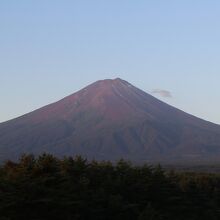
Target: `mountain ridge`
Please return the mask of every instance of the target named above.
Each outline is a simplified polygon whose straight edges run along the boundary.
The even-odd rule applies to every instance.
[[[220,158],[220,126],[196,117],[171,106],[146,93],[124,80],[118,78],[114,79],[100,80],[58,101],[12,120],[6,122],[0,123],[0,159],[17,159],[21,153],[30,153],[39,154],[43,152],[53,153],[57,156],[65,156],[78,154],[94,159],[106,159],[113,160],[122,158],[138,161],[150,160],[155,161],[188,160],[203,160],[216,158]]]

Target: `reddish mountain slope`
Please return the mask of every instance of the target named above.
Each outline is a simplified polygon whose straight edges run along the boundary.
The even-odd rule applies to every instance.
[[[137,161],[151,160],[156,161],[187,160],[203,160],[220,159],[220,126],[205,121],[185,113],[162,102],[133,86],[127,82],[120,79],[99,81],[85,88],[80,91],[57,102],[13,120],[0,124],[0,160],[9,158],[13,159],[18,157],[21,153],[36,153],[49,152],[59,156],[81,154],[90,158],[103,159],[117,159],[122,157]]]

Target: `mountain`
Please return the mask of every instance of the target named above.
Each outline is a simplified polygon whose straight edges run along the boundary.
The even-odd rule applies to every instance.
[[[69,96],[57,102],[15,119],[0,124],[0,160],[11,159],[16,159],[23,153],[30,153],[39,154],[43,152],[48,152],[58,156],[66,156],[79,154],[87,157],[91,159],[105,159],[112,160],[123,158],[138,162],[147,161],[211,161],[220,159],[220,126],[203,120],[188,114],[162,102],[150,95],[140,90],[129,83],[118,78],[113,80],[103,80],[94,83],[76,93]]]

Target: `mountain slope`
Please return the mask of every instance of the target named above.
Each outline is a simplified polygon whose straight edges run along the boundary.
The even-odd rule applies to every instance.
[[[143,161],[147,160],[158,161],[185,160],[203,160],[220,159],[220,126],[205,121],[185,113],[162,102],[142,91],[125,81],[120,79],[113,80],[103,80],[92,84],[78,92],[52,104],[13,120],[0,124],[0,160],[11,158],[12,159],[17,159],[21,153],[31,153],[38,154],[44,152],[49,152],[59,156],[80,154],[90,158],[115,160],[122,157],[136,161]]]

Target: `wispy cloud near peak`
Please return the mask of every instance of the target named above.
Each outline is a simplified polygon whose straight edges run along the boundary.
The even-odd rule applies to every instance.
[[[172,98],[173,97],[171,92],[167,90],[159,89],[154,89],[154,91],[153,89],[151,93],[153,94],[157,94],[164,98]]]

